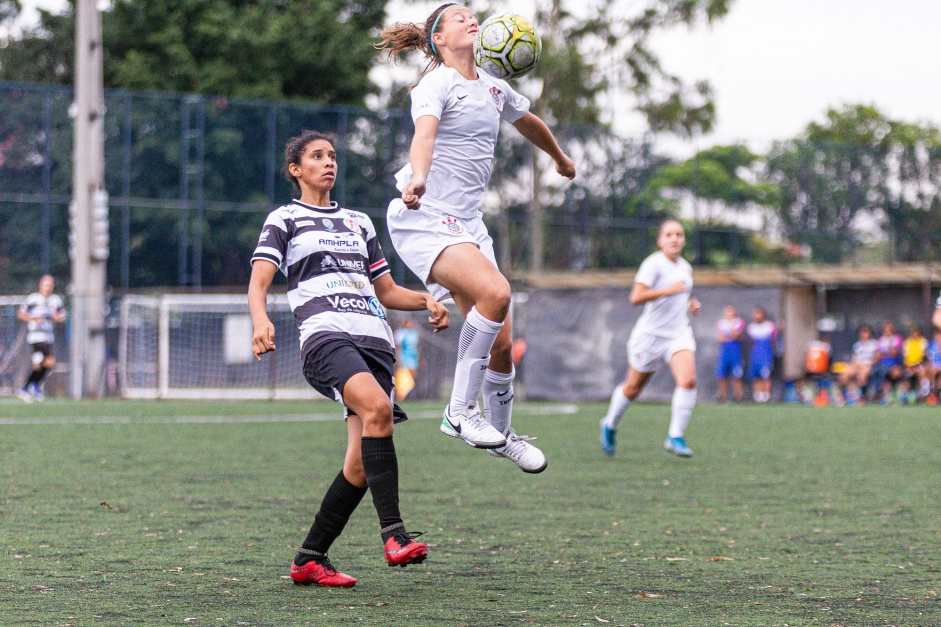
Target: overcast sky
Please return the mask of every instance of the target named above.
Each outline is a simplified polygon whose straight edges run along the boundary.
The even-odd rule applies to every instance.
[[[689,144],[687,148],[742,140],[758,145],[797,135],[811,120],[822,120],[827,108],[845,103],[873,103],[891,117],[915,122],[928,121],[941,126],[941,1],[924,0],[735,0],[728,16],[716,25],[691,30],[684,28],[657,36],[655,46],[666,68],[690,81],[707,78],[715,88],[718,118],[714,132]],[[394,5],[394,20],[421,20],[443,0],[411,2],[397,0]],[[498,11],[523,12],[532,0],[493,2]],[[63,0],[22,0],[28,17],[33,6],[59,7]],[[608,110],[629,107],[629,101],[624,98],[607,103]],[[643,128],[634,120],[622,130],[639,133]],[[638,6],[642,0],[622,0],[627,9]],[[623,111],[616,117],[625,120]]]

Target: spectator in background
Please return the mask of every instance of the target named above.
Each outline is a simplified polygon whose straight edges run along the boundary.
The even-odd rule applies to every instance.
[[[882,333],[878,340],[878,357],[872,373],[872,386],[877,390],[884,405],[894,401],[894,391],[896,384],[903,378],[902,351],[903,341],[901,336],[895,332],[894,324],[890,321],[884,321],[882,328]]]
[[[838,384],[844,388],[847,403],[852,404],[858,403],[866,394],[872,370],[878,355],[878,343],[872,336],[872,329],[866,325],[862,325],[858,331],[858,339],[852,346],[852,358],[838,378]]]
[[[930,341],[926,350],[925,373],[930,385],[930,392],[926,399],[927,404],[936,404],[938,401],[937,395],[939,388],[939,379],[941,379],[941,328],[935,328],[933,334],[933,339]]]
[[[911,325],[907,338],[903,341],[902,352],[903,378],[900,384],[902,400],[907,403],[915,403],[919,397],[926,398],[930,392],[930,386],[926,376],[926,371],[924,363],[928,343],[917,325]]]
[[[29,295],[18,311],[17,317],[27,323],[27,342],[31,348],[32,369],[28,378],[23,387],[18,390],[17,395],[26,402],[39,401],[44,400],[41,386],[46,376],[56,364],[52,346],[54,342],[54,324],[65,322],[66,314],[62,299],[53,292],[56,283],[51,275],[45,275],[40,278],[38,285],[39,291]]]
[[[398,366],[396,372],[396,400],[404,400],[415,387],[420,362],[419,341],[419,334],[412,319],[407,316],[394,334],[394,338],[397,349],[397,356]]]
[[[811,386],[812,404],[819,407],[830,405],[830,399],[829,390],[832,384],[829,376],[832,347],[829,337],[824,336],[820,339],[812,341],[808,345],[805,358],[805,367],[808,383],[816,382],[816,393]],[[834,401],[838,404],[842,404],[842,397],[834,393]]]
[[[768,317],[763,307],[755,307],[752,315],[753,321],[746,326],[747,333],[751,343],[749,355],[749,377],[752,387],[753,399],[757,402],[763,403],[770,400],[771,383],[770,379],[772,371],[777,341],[777,327]]]
[[[718,381],[718,401],[723,402],[728,401],[728,383],[731,378],[733,397],[737,402],[743,400],[743,388],[742,379],[744,374],[742,350],[742,339],[745,329],[745,321],[737,315],[735,307],[729,305],[724,308],[723,316],[716,324],[716,338],[719,343],[719,351],[716,370],[716,377]]]

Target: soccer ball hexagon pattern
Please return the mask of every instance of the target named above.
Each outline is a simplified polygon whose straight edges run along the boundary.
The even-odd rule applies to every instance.
[[[480,25],[475,42],[475,57],[477,64],[489,74],[503,79],[520,77],[532,70],[537,62],[542,48],[541,41],[535,29],[529,21],[519,15],[499,15],[488,18]]]

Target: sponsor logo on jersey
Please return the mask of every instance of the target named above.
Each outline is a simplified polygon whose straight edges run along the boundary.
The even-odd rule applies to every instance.
[[[385,311],[378,299],[375,297],[370,297],[368,300],[368,305],[371,312],[375,315],[381,319],[385,319],[386,316]]]
[[[260,243],[265,242],[269,235],[269,230],[265,229],[261,234],[258,241]]]
[[[353,219],[349,218],[345,218],[343,221],[344,225],[348,227],[351,231],[358,234],[362,234],[362,229],[358,223]]]
[[[334,239],[327,239],[326,238],[318,240],[318,244],[322,245],[338,247],[344,247],[352,249],[359,249],[359,242],[354,240]]]
[[[335,231],[336,229],[332,220],[328,218],[324,218],[322,221],[323,228],[329,231]]]
[[[456,235],[460,235],[464,233],[464,228],[458,219],[449,215],[442,223],[451,234]]]
[[[327,282],[326,287],[329,289],[342,288],[359,289],[363,289],[367,286],[365,281],[355,281],[343,279],[335,279]]]
[[[325,268],[338,267],[338,264],[336,259],[329,255],[325,255],[321,263],[321,269]]]
[[[490,92],[491,96],[495,104],[498,111],[501,112],[506,101],[506,97],[504,93],[500,89],[496,87],[491,87]]]
[[[363,298],[356,297],[326,296],[327,300],[333,308],[338,311],[347,312],[372,313],[371,314],[384,319],[385,317],[385,312],[381,305],[375,297]]]

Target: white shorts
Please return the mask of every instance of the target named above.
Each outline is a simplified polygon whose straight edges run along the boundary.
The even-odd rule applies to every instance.
[[[434,262],[445,248],[460,243],[472,243],[497,267],[492,240],[480,216],[471,219],[459,218],[422,206],[414,210],[408,209],[400,197],[390,202],[387,212],[387,227],[397,254],[422,281],[432,296],[439,300],[447,298],[451,295],[446,288],[428,279]]]
[[[695,353],[696,343],[691,327],[687,326],[676,338],[668,338],[645,334],[641,334],[636,337],[632,334],[627,343],[628,359],[629,365],[638,372],[647,373],[655,371],[657,367],[657,361],[662,359],[664,363],[668,364],[673,355],[685,349]]]

